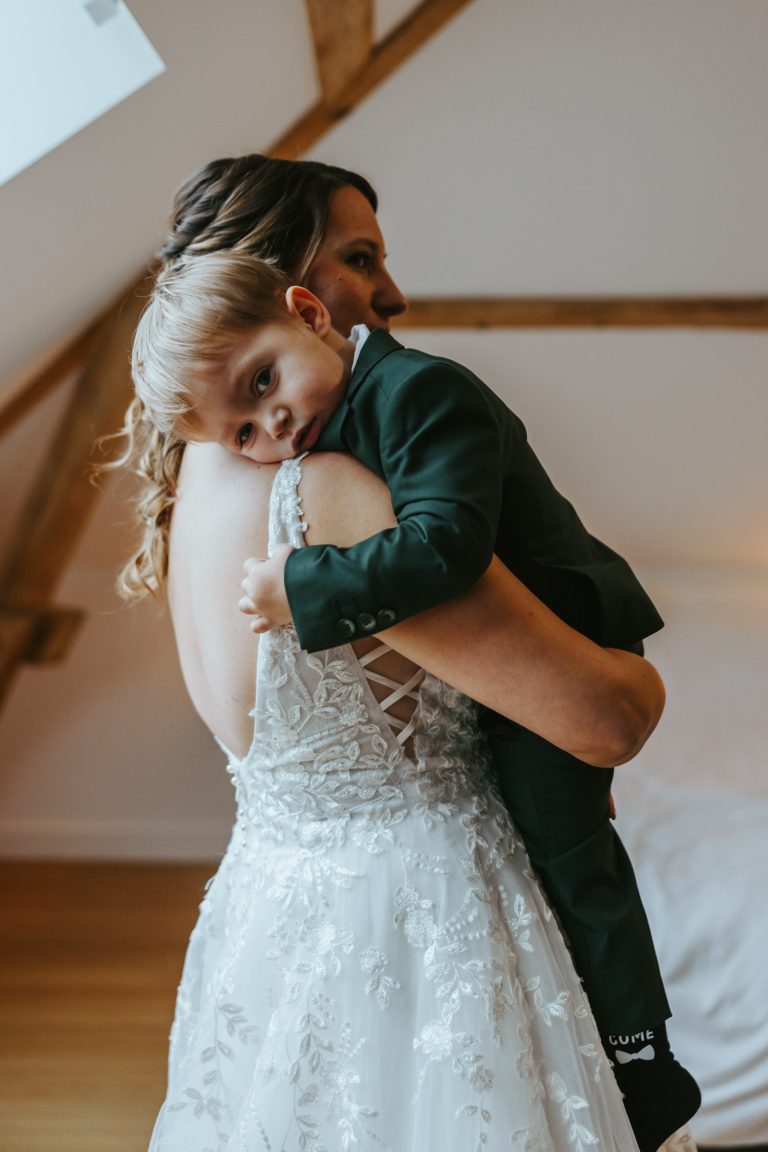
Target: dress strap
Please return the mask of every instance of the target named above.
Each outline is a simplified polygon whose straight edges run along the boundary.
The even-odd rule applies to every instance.
[[[301,463],[307,452],[297,457],[283,461],[277,471],[274,479],[270,498],[268,532],[268,551],[270,555],[279,544],[287,543],[296,548],[304,547],[304,534],[307,529],[299,489],[302,474]]]

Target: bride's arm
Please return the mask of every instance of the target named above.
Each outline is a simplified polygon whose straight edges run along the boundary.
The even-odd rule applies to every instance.
[[[523,586],[496,557],[488,571],[467,595],[389,630],[385,640],[398,651],[486,705],[516,721],[589,764],[609,768],[628,761],[638,753],[658,722],[664,705],[664,686],[654,667],[644,659],[619,650],[603,649],[567,626]]]
[[[607,768],[623,763],[635,756],[656,726],[664,705],[664,685],[652,665],[644,659],[619,650],[602,649],[566,625],[522,585],[496,558],[470,593],[393,627],[380,635],[398,652],[484,704],[514,720],[588,763]],[[386,488],[381,481],[351,457],[318,454],[304,461],[302,494],[311,543],[330,542],[346,547],[396,522]]]

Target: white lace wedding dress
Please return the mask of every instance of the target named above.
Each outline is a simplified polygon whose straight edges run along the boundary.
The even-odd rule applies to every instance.
[[[171,1039],[168,1094],[154,1129],[150,1152],[481,1152],[603,1149],[607,1152],[636,1152],[636,1144],[568,953],[490,779],[470,700],[423,672],[408,688],[419,700],[408,727],[401,730],[377,701],[363,667],[350,646],[308,656],[288,626],[261,637],[252,747],[243,759],[229,758],[237,795],[237,818],[230,845],[205,896],[186,958]],[[301,546],[300,461],[287,461],[277,474],[270,509],[270,539]]]

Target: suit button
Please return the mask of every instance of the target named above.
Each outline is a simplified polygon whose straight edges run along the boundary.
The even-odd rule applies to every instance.
[[[376,627],[376,618],[371,613],[363,612],[358,615],[357,620],[357,624],[360,629],[365,632],[372,632]]]
[[[391,609],[383,609],[378,612],[377,617],[377,623],[380,628],[385,628],[391,626],[396,620],[396,613]]]
[[[341,618],[337,623],[336,628],[339,635],[345,639],[347,639],[355,635],[356,629],[354,621],[348,618]]]

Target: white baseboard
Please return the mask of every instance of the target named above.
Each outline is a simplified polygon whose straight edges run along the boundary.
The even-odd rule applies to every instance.
[[[200,821],[178,821],[94,822],[61,820],[19,821],[0,821],[0,858],[78,858],[142,860],[216,860],[223,854],[231,833],[231,825]]]

